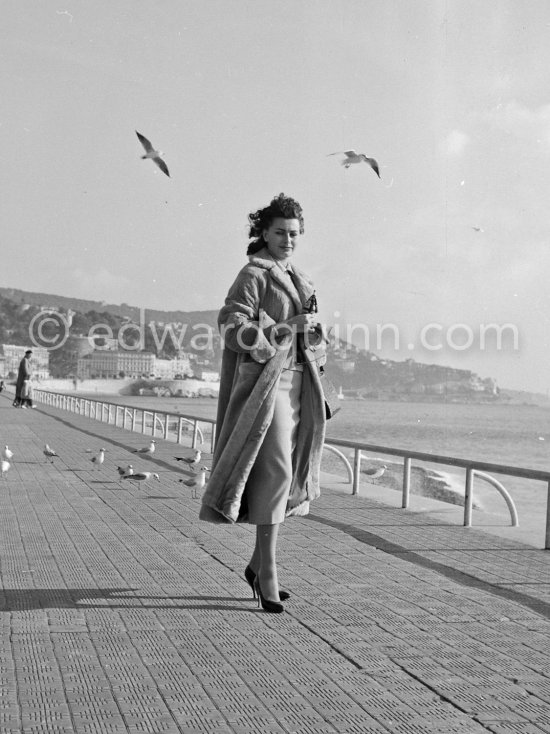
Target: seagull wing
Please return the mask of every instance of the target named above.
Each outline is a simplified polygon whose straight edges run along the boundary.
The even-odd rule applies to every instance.
[[[153,160],[155,163],[160,169],[162,171],[170,178],[170,174],[167,166],[165,162],[159,157],[154,157]]]
[[[378,164],[376,160],[372,158],[365,157],[366,162],[367,162],[377,175],[380,179],[379,167]]]
[[[348,150],[350,151],[339,151],[332,153],[328,154],[328,156],[337,155],[345,155],[349,157],[351,156],[355,156],[356,154],[357,153],[353,150]]]
[[[142,135],[137,131],[136,132],[137,136],[144,148],[147,153],[152,152],[154,149],[152,145],[148,139]]]

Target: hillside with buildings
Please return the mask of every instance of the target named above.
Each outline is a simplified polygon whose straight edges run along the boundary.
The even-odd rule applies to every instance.
[[[219,380],[222,346],[216,325],[217,311],[189,312],[163,312],[126,306],[109,306],[105,303],[0,288],[0,377],[13,378],[25,348],[32,347],[37,375],[78,380],[130,378],[136,380],[178,380],[192,378],[212,382]],[[397,361],[382,359],[372,352],[332,339],[328,346],[327,370],[333,382],[349,397],[386,400],[425,400],[463,402],[478,401],[516,401],[512,391],[501,390],[492,377],[482,377],[468,370],[417,362],[411,359]],[[529,396],[528,402],[536,401],[536,396]]]

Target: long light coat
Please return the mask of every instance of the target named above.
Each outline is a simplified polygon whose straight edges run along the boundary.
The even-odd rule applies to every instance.
[[[217,440],[210,477],[203,497],[200,518],[212,522],[229,522],[246,521],[248,517],[241,510],[241,501],[250,472],[272,419],[279,378],[295,345],[291,336],[275,340],[271,333],[273,326],[303,312],[303,306],[313,293],[312,283],[304,273],[292,266],[293,279],[283,272],[264,249],[249,258],[249,263],[243,267],[230,289],[224,305],[219,314],[218,322],[225,344],[222,360],[220,389],[217,418]],[[309,510],[309,502],[320,495],[319,471],[326,424],[324,398],[319,376],[319,366],[324,363],[326,342],[323,333],[319,332],[309,340],[301,337],[302,355],[305,362],[302,382],[300,420],[293,460],[293,475],[286,515],[305,515]]]

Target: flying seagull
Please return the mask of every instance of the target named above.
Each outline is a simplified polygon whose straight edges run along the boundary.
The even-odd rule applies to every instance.
[[[371,167],[380,179],[379,167],[377,162],[374,158],[370,158],[362,153],[358,153],[354,150],[349,150],[347,151],[337,152],[329,154],[327,156],[336,155],[343,155],[347,156],[342,161],[342,165],[347,169],[353,164],[357,164],[364,161]]]
[[[166,164],[161,157],[162,153],[154,148],[149,140],[138,132],[136,131],[137,136],[146,151],[146,154],[142,156],[142,159],[150,159],[170,178],[170,174]]]

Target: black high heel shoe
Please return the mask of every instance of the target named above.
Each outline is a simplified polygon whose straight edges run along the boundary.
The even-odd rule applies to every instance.
[[[255,592],[258,596],[258,608],[261,605],[264,610],[270,613],[280,613],[284,612],[284,606],[279,602],[272,601],[265,599],[261,591],[258,577],[256,577],[254,583]]]
[[[254,582],[256,578],[256,574],[251,568],[249,564],[245,569],[244,574],[246,580],[250,586],[253,592],[253,598],[256,599],[256,592]],[[280,589],[279,594],[280,601],[284,601],[290,598],[290,593],[284,590]]]

